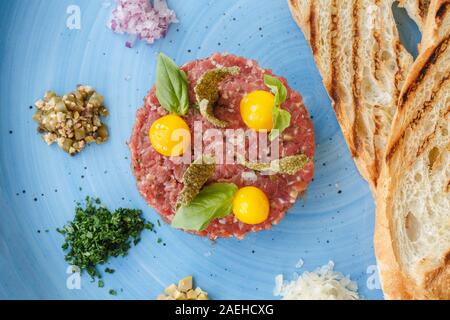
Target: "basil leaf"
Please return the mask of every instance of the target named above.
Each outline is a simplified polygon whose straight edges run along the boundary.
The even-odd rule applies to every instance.
[[[273,119],[274,129],[270,132],[269,137],[270,141],[272,141],[276,139],[279,135],[281,133],[287,128],[290,126],[291,116],[289,112],[278,107],[275,107],[273,111]]]
[[[273,119],[273,129],[269,135],[269,139],[272,141],[280,135],[284,130],[290,126],[291,117],[290,113],[286,110],[281,109],[281,104],[285,102],[287,98],[287,89],[279,79],[275,77],[268,75],[264,75],[264,82],[266,86],[270,88],[272,92],[275,96],[275,103],[274,108],[272,113]]]
[[[268,75],[264,75],[264,82],[266,86],[270,88],[272,92],[275,96],[275,106],[279,106],[286,101],[287,95],[287,89],[279,79],[273,76]]]
[[[212,220],[219,218],[223,218],[229,215],[232,210],[232,203],[234,196],[238,189],[236,185],[231,183],[217,183],[204,187],[200,192],[188,206],[180,207],[177,211],[171,225],[176,228],[194,231],[201,231],[207,228]]]
[[[168,112],[180,115],[185,115],[188,111],[189,105],[188,86],[187,75],[177,66],[173,60],[161,52],[157,60],[156,76],[156,95],[159,102]]]

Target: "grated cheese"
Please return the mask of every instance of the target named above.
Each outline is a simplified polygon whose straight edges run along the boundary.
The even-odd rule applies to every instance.
[[[283,280],[283,275],[277,275],[275,278],[275,283],[274,296],[281,296],[283,300],[360,300],[357,284],[348,277],[344,276],[342,273],[334,271],[334,264],[331,260],[327,265],[321,267],[312,272],[305,272],[300,276],[296,275],[293,281],[288,282]]]

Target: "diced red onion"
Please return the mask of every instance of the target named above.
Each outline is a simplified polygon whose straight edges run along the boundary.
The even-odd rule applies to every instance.
[[[154,41],[165,36],[170,24],[178,22],[174,11],[168,8],[166,0],[153,0],[153,4],[148,0],[117,0],[117,6],[112,13],[109,25],[110,29],[119,34],[128,34],[132,37],[126,42],[126,47],[131,48],[134,44],[136,39],[140,39],[145,41],[151,45]]]

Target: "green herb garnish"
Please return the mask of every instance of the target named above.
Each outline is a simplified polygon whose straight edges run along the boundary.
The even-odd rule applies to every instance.
[[[107,267],[107,269],[106,267],[104,271],[107,273],[110,273],[111,274],[115,273],[115,269],[112,269]]]
[[[259,171],[270,171],[276,173],[282,174],[293,175],[304,168],[306,164],[310,163],[310,159],[304,154],[298,154],[300,155],[288,156],[280,159],[274,160],[269,163],[253,163],[246,161],[242,162],[244,166],[252,170]]]
[[[110,289],[109,292],[110,295],[116,296],[117,295],[117,291],[113,289]]]
[[[215,159],[205,156],[198,159],[193,162],[187,169],[184,173],[182,178],[184,186],[182,190],[177,199],[176,210],[182,206],[186,206],[190,204],[200,191],[204,184],[206,183],[213,173],[215,169]]]
[[[221,128],[225,128],[228,124],[227,122],[219,119],[214,116],[214,106],[219,98],[219,90],[218,88],[219,84],[229,76],[239,74],[241,68],[237,67],[225,67],[223,68],[217,68],[205,72],[198,82],[194,90],[201,115],[209,122],[215,126]]]
[[[99,204],[99,200],[86,197],[86,208],[78,204],[75,210],[75,218],[61,229],[56,230],[65,237],[65,241],[62,246],[63,250],[68,250],[65,256],[65,260],[71,265],[79,267],[81,271],[85,270],[93,278],[102,276],[95,266],[103,264],[108,261],[109,257],[125,256],[130,248],[131,244],[130,239],[140,239],[140,233],[145,229],[152,229],[153,225],[147,222],[141,217],[142,213],[141,210],[119,208],[113,212],[108,210],[105,206]]]
[[[230,183],[216,183],[205,187],[199,193],[188,206],[180,207],[177,211],[172,223],[173,227],[186,230],[197,231],[202,231],[208,227],[212,220],[219,218],[223,218],[229,215],[232,209],[232,203],[234,196],[238,189],[237,185]]]
[[[189,107],[188,82],[186,73],[180,69],[173,60],[161,52],[157,60],[156,77],[156,95],[161,106],[171,113],[175,113],[179,115],[186,115],[188,111]]]
[[[291,117],[290,113],[286,110],[281,109],[281,105],[286,101],[287,97],[287,89],[279,79],[275,77],[268,75],[264,75],[264,82],[266,86],[270,88],[272,92],[275,96],[275,102],[274,107],[272,112],[273,122],[273,128],[269,135],[269,139],[272,141],[276,139],[284,130],[290,126]]]
[[[213,109],[211,105],[208,100],[203,100],[199,102],[198,107],[201,115],[210,123],[219,128],[225,128],[228,126],[228,122],[223,120],[218,119],[214,114]]]

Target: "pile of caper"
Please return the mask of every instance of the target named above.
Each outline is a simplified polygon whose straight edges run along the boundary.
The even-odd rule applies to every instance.
[[[90,86],[79,85],[76,90],[61,97],[52,91],[46,92],[44,99],[40,100],[35,103],[37,110],[33,118],[39,125],[38,130],[43,134],[43,138],[46,143],[50,145],[56,142],[63,150],[71,155],[75,155],[85,148],[86,145],[94,142],[98,144],[106,142],[108,138],[108,127],[101,121],[101,117],[107,117],[108,111],[104,104],[104,98],[99,94]]]

